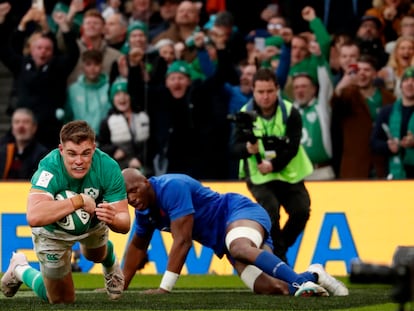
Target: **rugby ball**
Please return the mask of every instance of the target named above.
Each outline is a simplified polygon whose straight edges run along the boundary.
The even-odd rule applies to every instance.
[[[56,229],[61,230],[73,235],[80,235],[84,233],[89,229],[91,221],[91,215],[82,208],[80,208],[55,223]],[[56,195],[55,198],[57,200],[62,200],[73,197],[78,194],[74,192],[69,190],[64,190]]]

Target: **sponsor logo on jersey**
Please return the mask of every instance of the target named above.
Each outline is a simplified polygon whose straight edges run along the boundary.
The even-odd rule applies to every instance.
[[[38,186],[47,188],[49,184],[49,183],[54,176],[53,174],[49,172],[44,170],[45,171],[42,171],[38,179],[38,180],[35,185]]]

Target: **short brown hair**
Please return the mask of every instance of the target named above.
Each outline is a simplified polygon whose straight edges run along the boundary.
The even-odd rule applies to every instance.
[[[277,78],[275,74],[272,69],[266,68],[259,68],[253,77],[253,88],[255,85],[256,81],[272,81],[277,88],[279,84],[278,83]]]
[[[96,9],[91,9],[87,10],[84,14],[83,20],[84,18],[84,21],[86,17],[96,17],[100,19],[101,19],[102,22],[105,23],[105,20],[102,15],[100,11]]]
[[[76,144],[80,144],[81,143],[88,140],[95,142],[95,133],[86,121],[80,120],[77,120],[66,123],[61,129],[60,134],[60,141],[62,144],[70,141]]]
[[[88,61],[90,61],[97,64],[102,64],[103,60],[103,55],[101,51],[97,50],[87,50],[82,53],[81,58],[82,62],[84,63]]]

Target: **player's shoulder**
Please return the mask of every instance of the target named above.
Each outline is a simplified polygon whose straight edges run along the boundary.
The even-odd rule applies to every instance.
[[[171,185],[179,185],[192,184],[196,184],[200,182],[197,180],[187,175],[183,174],[165,174],[157,177],[153,177],[151,178],[157,182],[157,183],[170,186]]]
[[[98,165],[105,168],[106,169],[116,168],[119,169],[119,165],[118,164],[113,158],[103,151],[98,148],[96,148],[93,158],[93,163],[96,165]]]
[[[54,166],[58,165],[62,162],[60,160],[61,156],[60,153],[58,149],[53,149],[43,157],[39,163],[39,164],[47,166],[51,165]]]
[[[51,151],[41,159],[38,166],[37,173],[39,174],[45,171],[48,172],[53,175],[57,175],[61,173],[64,169],[64,164],[61,158],[61,157],[60,153],[58,149],[55,149]]]

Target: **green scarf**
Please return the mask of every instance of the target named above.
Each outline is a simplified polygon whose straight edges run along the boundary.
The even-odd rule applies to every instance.
[[[414,148],[406,148],[403,158],[400,153],[396,154],[390,157],[389,164],[389,168],[392,179],[406,179],[406,173],[404,169],[404,164],[410,165],[414,165]],[[390,117],[389,122],[390,131],[393,137],[400,138],[402,117],[402,102],[399,98],[394,104],[391,113]],[[414,113],[410,117],[408,124],[408,131],[414,133]]]

